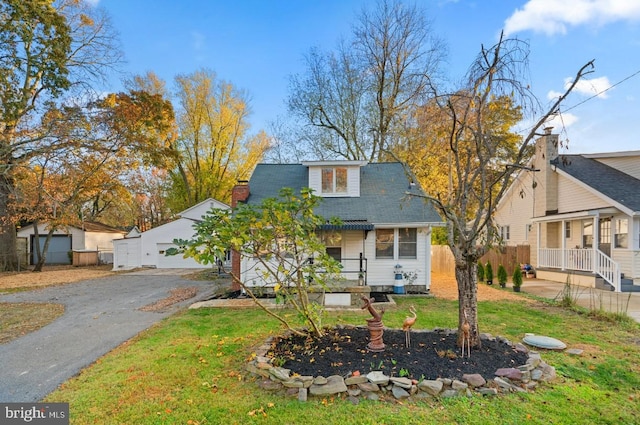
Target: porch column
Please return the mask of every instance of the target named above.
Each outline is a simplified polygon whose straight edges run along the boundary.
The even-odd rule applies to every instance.
[[[597,263],[598,259],[597,253],[599,249],[599,235],[600,231],[599,226],[599,212],[593,217],[593,229],[592,252],[592,268],[591,272],[596,273],[598,269]]]
[[[537,222],[536,224],[537,228],[536,237],[536,246],[537,252],[535,268],[539,268],[540,264],[540,257],[541,251],[540,253],[541,245],[541,222]]]
[[[565,233],[566,220],[562,219],[560,232],[561,232],[561,270],[566,270],[566,231]]]

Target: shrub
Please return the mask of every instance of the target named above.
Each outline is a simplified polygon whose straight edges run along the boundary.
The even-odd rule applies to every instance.
[[[523,282],[522,273],[521,269],[519,267],[515,267],[515,269],[512,277],[513,281],[513,287],[516,288],[520,288]]]
[[[489,261],[486,263],[485,272],[485,276],[487,284],[491,285],[493,282],[493,276],[494,278],[492,266],[490,262]]]
[[[506,284],[508,277],[507,272],[505,268],[502,264],[500,264],[497,271],[497,278],[500,285],[503,286]]]
[[[478,262],[477,267],[477,276],[478,282],[484,282],[485,274],[485,272],[483,264],[480,262]]]

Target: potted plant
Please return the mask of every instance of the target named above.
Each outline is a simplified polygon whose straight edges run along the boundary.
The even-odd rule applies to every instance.
[[[522,271],[519,267],[515,267],[512,278],[513,282],[513,288],[514,292],[520,292],[520,288],[523,282]]]
[[[485,272],[483,264],[480,262],[478,262],[477,267],[477,276],[478,282],[484,282],[485,274]]]
[[[501,264],[500,264],[497,271],[497,277],[499,284],[501,288],[505,288],[508,276],[505,267]]]
[[[486,263],[485,272],[485,277],[487,285],[492,285],[493,281],[493,277],[494,277],[491,263],[489,261]]]

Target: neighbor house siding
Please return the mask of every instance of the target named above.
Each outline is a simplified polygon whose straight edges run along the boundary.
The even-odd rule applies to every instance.
[[[640,154],[639,156],[619,157],[593,158],[611,167],[617,169],[638,179],[640,179]]]
[[[500,204],[496,211],[495,218],[497,226],[504,226],[508,225],[510,228],[510,237],[506,244],[511,245],[532,244],[533,231],[527,233],[527,229],[531,222],[535,197],[535,191],[533,188],[532,173],[521,173],[516,181]]]
[[[560,213],[567,212],[571,212],[608,207],[609,205],[606,201],[587,190],[564,177],[560,176],[558,191],[558,210]]]

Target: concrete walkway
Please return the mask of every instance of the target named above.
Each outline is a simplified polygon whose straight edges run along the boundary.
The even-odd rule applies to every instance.
[[[573,300],[580,306],[590,309],[599,310],[601,309],[613,313],[625,313],[640,324],[640,293],[619,293],[572,285],[568,295]],[[526,279],[522,285],[521,290],[523,292],[558,301],[564,298],[565,288],[565,284],[563,283],[534,279]]]

